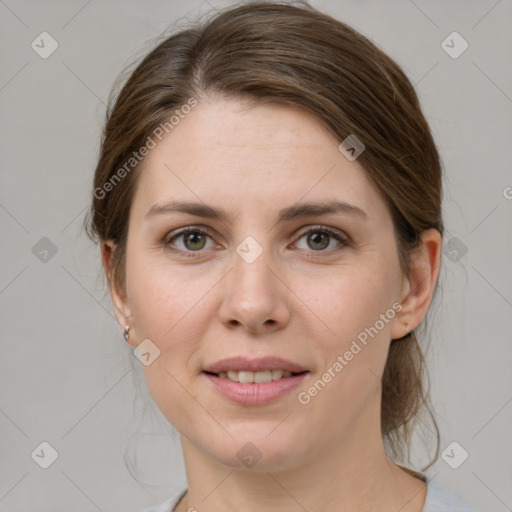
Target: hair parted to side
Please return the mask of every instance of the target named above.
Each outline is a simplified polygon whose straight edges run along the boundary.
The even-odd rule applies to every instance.
[[[414,88],[399,66],[368,39],[346,24],[318,11],[304,2],[253,2],[224,9],[206,21],[181,30],[167,38],[146,55],[128,79],[116,99],[110,98],[99,158],[94,177],[93,191],[107,190],[106,185],[138,148],[143,146],[154,131],[192,98],[198,100],[220,96],[248,98],[258,103],[280,103],[308,109],[342,142],[350,133],[356,135],[367,147],[358,159],[387,204],[392,216],[401,269],[406,276],[410,270],[411,252],[417,248],[421,232],[433,227],[443,234],[442,211],[442,172],[440,158],[429,127],[423,114]],[[435,430],[436,442],[435,454],[426,470],[439,456],[439,431],[433,414],[424,380],[426,376],[424,355],[414,331],[400,339],[392,341],[382,380],[381,426],[383,438],[392,457],[402,459],[407,448],[408,460],[412,432],[421,412],[428,412]],[[140,169],[140,162],[106,193],[93,193],[92,204],[85,220],[87,232],[93,241],[113,241],[116,245],[113,257],[113,275],[108,278],[123,290],[125,283],[125,254],[130,209]],[[417,476],[416,472],[403,468]]]

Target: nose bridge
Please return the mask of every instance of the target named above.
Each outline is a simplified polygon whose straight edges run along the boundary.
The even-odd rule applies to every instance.
[[[258,301],[269,302],[275,294],[275,277],[269,268],[273,266],[271,249],[263,246],[264,242],[260,243],[253,236],[247,236],[236,248],[236,253],[233,257],[233,264],[232,281],[231,285],[239,295],[239,299],[243,301],[248,300],[251,302]]]

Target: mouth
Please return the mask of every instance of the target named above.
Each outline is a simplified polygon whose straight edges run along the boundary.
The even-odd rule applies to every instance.
[[[283,397],[301,384],[310,372],[303,366],[295,362],[275,356],[271,356],[255,358],[250,358],[240,355],[227,358],[205,366],[202,372],[213,389],[225,398],[241,405],[249,406],[264,405]]]

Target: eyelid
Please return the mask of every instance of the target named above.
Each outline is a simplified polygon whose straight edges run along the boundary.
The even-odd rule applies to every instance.
[[[344,232],[326,225],[317,224],[319,225],[312,225],[308,226],[305,230],[301,230],[297,232],[295,236],[299,236],[301,237],[310,232],[314,232],[321,231],[339,239],[341,241],[347,244],[349,243],[350,239]]]

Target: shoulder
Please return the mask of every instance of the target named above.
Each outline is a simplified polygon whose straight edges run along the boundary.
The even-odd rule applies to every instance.
[[[453,493],[430,479],[427,479],[427,493],[424,507],[422,512],[475,512],[468,505]]]
[[[178,503],[184,494],[186,493],[187,489],[183,489],[185,490],[181,490],[170,498],[164,502],[152,507],[146,509],[141,512],[172,512],[173,509]]]

